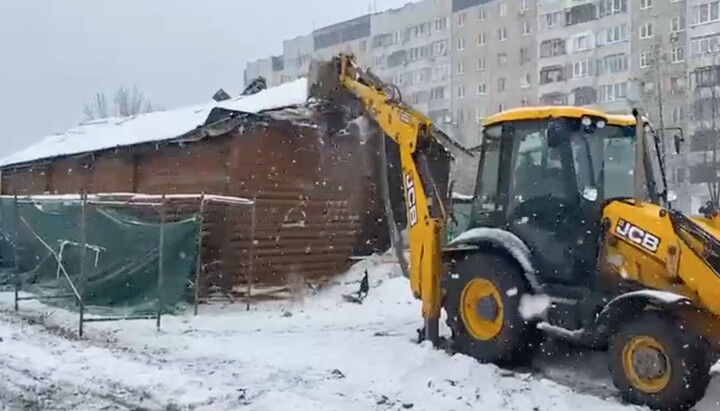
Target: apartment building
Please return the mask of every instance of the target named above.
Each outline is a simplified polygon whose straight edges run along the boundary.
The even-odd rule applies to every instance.
[[[371,15],[368,14],[357,18],[335,24],[316,30],[312,33],[313,39],[313,58],[325,60],[331,58],[339,53],[351,53],[355,55],[359,63],[365,66],[369,66],[372,61],[370,44],[371,40]]]
[[[284,61],[283,56],[273,56],[266,58],[257,60],[246,64],[246,68],[244,72],[244,82],[246,86],[255,79],[261,76],[265,78],[268,87],[273,87],[281,84],[286,81],[284,74]]]
[[[689,113],[685,113],[689,119],[685,128],[686,143],[682,157],[682,166],[687,167],[687,172],[677,169],[675,177],[679,194],[679,204],[687,211],[698,212],[698,208],[711,198],[710,189],[717,193],[720,170],[718,166],[720,162],[720,144],[717,131],[720,127],[720,0],[685,0],[686,5],[687,73],[687,105]]]
[[[315,51],[314,37],[311,33],[307,35],[298,36],[293,39],[283,41],[283,55],[284,65],[283,76],[287,79],[291,81],[300,77],[306,76],[309,69],[310,62]]]
[[[685,178],[689,164],[685,155],[673,155],[672,140],[678,128],[685,130],[688,125],[688,41],[686,29],[687,21],[687,5],[685,0],[634,0],[631,8],[632,20],[633,76],[632,80],[634,97],[631,104],[641,107],[648,115],[661,135],[665,137],[665,146],[661,148],[666,159],[667,177],[670,187],[678,194],[679,200],[674,206],[689,210],[690,190]]]
[[[278,85],[307,75],[311,59],[326,60],[341,52],[354,53],[361,65],[368,65],[373,61],[370,48],[371,32],[371,15],[367,15],[318,29],[307,35],[300,36],[283,42],[283,55],[262,59],[246,64],[245,79],[246,85],[259,75],[265,76],[269,87]]]
[[[536,103],[537,89],[536,50],[536,0],[452,0],[452,51],[451,55],[452,91],[452,133],[465,146],[473,146],[480,143],[480,122],[487,116],[506,109]]]
[[[441,126],[450,122],[450,103],[451,99],[450,80],[451,0],[426,0],[416,3],[410,3],[401,8],[389,10],[372,16],[372,69],[380,78],[393,83],[399,87],[404,101],[418,110],[425,113]]]
[[[541,104],[579,105],[599,108],[611,112],[627,112],[629,107],[631,68],[631,27],[630,2],[639,0],[596,0],[592,1],[538,0],[538,41],[539,100]]]

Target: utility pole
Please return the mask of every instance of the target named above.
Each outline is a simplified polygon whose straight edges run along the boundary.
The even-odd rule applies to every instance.
[[[662,76],[661,67],[667,60],[666,55],[661,53],[662,38],[659,38],[653,46],[653,62],[655,66],[655,72],[657,88],[657,98],[658,112],[659,126],[660,140],[662,144],[661,153],[658,153],[665,162],[666,156],[665,137],[664,132],[665,128],[664,119],[664,114],[663,86],[664,82]]]
[[[720,206],[720,184],[718,180],[718,149],[717,114],[718,107],[717,100],[717,88],[720,83],[720,66],[717,61],[720,54],[714,54],[712,65],[698,68],[693,71],[695,79],[695,101],[693,105],[695,113],[695,121],[700,123],[699,129],[703,136],[703,150],[706,154],[708,150],[712,152],[710,163],[706,155],[703,161],[707,169],[712,171],[711,175],[705,176],[711,202],[716,206]],[[710,109],[710,128],[708,131],[705,125],[706,118],[705,113],[706,104]],[[703,91],[709,88],[709,104],[707,104],[707,93]],[[697,134],[698,130],[694,132]]]

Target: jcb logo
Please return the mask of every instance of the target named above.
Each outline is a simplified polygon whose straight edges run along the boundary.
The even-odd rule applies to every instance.
[[[406,193],[408,210],[410,227],[414,226],[417,222],[418,217],[417,213],[416,196],[414,181],[410,174],[406,174],[405,179]]]
[[[658,250],[659,246],[661,240],[656,236],[622,219],[619,219],[615,231],[618,235],[654,253]]]

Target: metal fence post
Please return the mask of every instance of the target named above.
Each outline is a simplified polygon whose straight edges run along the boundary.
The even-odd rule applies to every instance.
[[[195,287],[194,306],[194,315],[197,316],[198,312],[198,307],[200,295],[200,286],[202,266],[202,256],[203,236],[204,208],[205,202],[204,191],[201,195],[199,209],[199,223],[197,247]]]
[[[81,218],[80,225],[81,233],[80,256],[80,274],[78,296],[77,295],[79,306],[79,336],[83,337],[84,313],[84,302],[86,274],[85,271],[85,262],[87,242],[86,231],[86,218],[87,196],[86,190],[82,189],[81,192]]]
[[[159,212],[160,216],[159,244],[158,257],[158,265],[157,291],[156,310],[157,308],[156,317],[156,327],[159,332],[161,325],[162,301],[162,297],[164,261],[164,242],[165,220],[165,212],[166,198],[163,193],[162,200]]]
[[[20,268],[19,259],[19,243],[20,239],[19,220],[19,207],[17,193],[15,190],[14,195],[14,220],[15,224],[14,229],[15,238],[13,242],[14,274],[13,272],[14,294],[14,311],[19,311],[19,298],[20,279],[19,272]]]
[[[251,213],[251,222],[250,245],[248,253],[249,262],[246,277],[247,286],[246,297],[246,311],[250,311],[250,306],[252,286],[252,279],[254,264],[254,260],[256,221],[256,209],[257,197],[253,198]]]

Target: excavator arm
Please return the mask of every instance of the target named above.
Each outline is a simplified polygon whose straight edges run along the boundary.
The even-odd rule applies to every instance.
[[[360,103],[366,116],[372,119],[382,131],[396,143],[399,149],[408,227],[408,238],[410,255],[408,275],[414,297],[422,300],[422,314],[425,321],[424,338],[437,343],[441,301],[440,278],[443,270],[442,257],[446,217],[442,196],[431,173],[429,156],[441,147],[441,142],[448,137],[434,127],[432,121],[421,113],[403,104],[399,91],[394,85],[386,84],[374,75],[359,68],[351,55],[341,54],[330,62],[311,70],[311,87],[322,87],[329,93],[347,91],[354,95]],[[398,255],[403,266],[404,254],[400,251]]]

